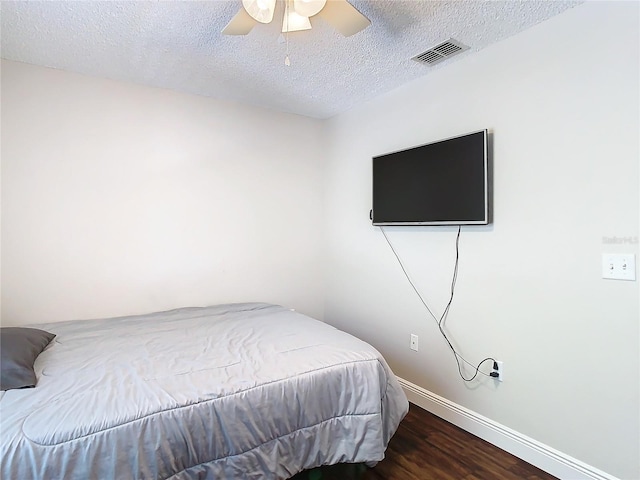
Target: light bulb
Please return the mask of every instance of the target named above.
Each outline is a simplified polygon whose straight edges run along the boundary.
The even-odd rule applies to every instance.
[[[242,0],[243,7],[252,18],[261,23],[271,23],[275,9],[276,0]]]
[[[326,0],[293,0],[294,9],[297,14],[308,18],[317,14],[323,9],[326,4]]]
[[[309,19],[306,17],[299,15],[295,11],[288,10],[285,15],[283,19],[283,23],[282,30],[283,33],[297,31],[307,30],[311,29],[311,25]]]

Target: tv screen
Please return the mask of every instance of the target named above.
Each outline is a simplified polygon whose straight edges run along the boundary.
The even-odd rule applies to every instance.
[[[490,222],[489,203],[487,129],[392,153],[373,157],[373,201],[372,220],[374,225],[484,225]]]

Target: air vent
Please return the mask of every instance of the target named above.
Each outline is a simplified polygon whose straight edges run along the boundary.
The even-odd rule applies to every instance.
[[[412,58],[412,60],[429,65],[433,65],[449,58],[470,48],[455,39],[451,38],[450,39]]]

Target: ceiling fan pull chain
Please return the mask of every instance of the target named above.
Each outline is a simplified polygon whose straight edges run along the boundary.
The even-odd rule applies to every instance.
[[[284,62],[285,66],[290,66],[289,49],[289,27],[288,22],[289,16],[290,0],[284,0],[285,4],[284,17],[284,22],[286,22],[286,30],[285,34],[286,46],[286,53]]]

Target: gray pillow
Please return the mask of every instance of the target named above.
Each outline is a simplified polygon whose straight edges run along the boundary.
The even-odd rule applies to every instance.
[[[39,329],[19,327],[5,327],[0,329],[0,390],[4,390],[35,387],[36,383],[36,377],[33,367],[35,361],[38,356],[47,346],[56,335]]]

